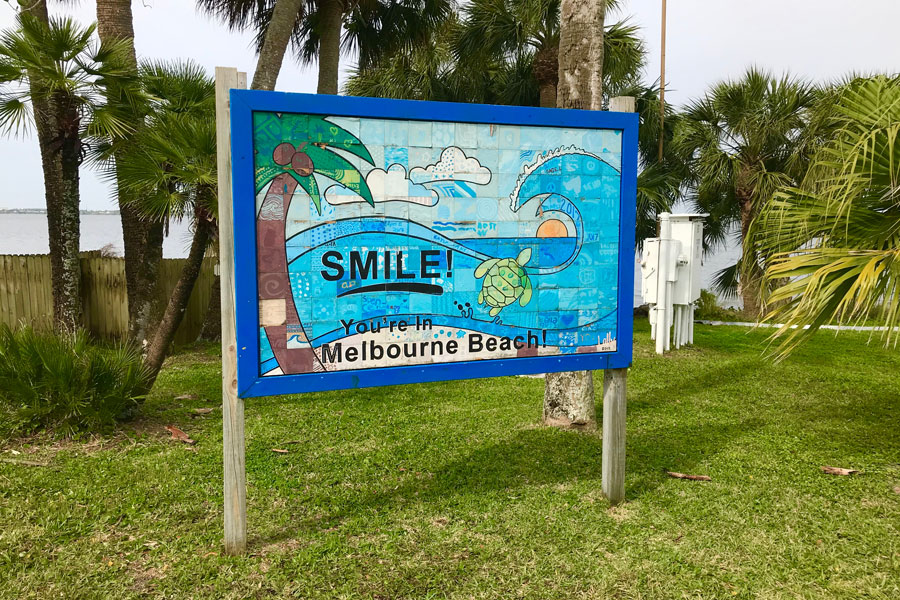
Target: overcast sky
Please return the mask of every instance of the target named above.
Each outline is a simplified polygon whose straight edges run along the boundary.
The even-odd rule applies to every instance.
[[[900,46],[895,39],[900,16],[899,0],[772,0],[668,0],[667,100],[678,105],[703,93],[712,82],[738,76],[752,63],[778,72],[787,71],[819,81],[831,80],[849,72],[900,72]],[[190,57],[211,71],[216,65],[233,66],[252,74],[255,61],[250,35],[230,32],[217,22],[196,13],[192,0],[137,0],[133,4],[137,53],[143,58],[172,59]],[[26,207],[39,208],[44,206],[42,178],[37,142],[32,135],[25,138],[0,140],[0,188],[3,192],[0,208]],[[625,0],[622,8],[612,19],[628,16],[641,27],[650,56],[645,80],[652,82],[659,78],[660,0]],[[287,58],[278,81],[279,91],[315,92],[315,66],[303,68],[292,58]],[[109,188],[89,171],[83,170],[81,188],[83,209],[115,209]],[[94,2],[83,0],[78,7],[64,10],[51,1],[51,13],[66,12],[87,23],[94,19]],[[0,27],[5,28],[13,24],[14,13],[9,3],[0,3]]]

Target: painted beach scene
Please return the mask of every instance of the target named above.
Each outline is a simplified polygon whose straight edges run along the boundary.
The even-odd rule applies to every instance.
[[[530,356],[615,351],[616,333],[622,138],[620,130],[541,127],[255,112],[253,121],[260,332],[260,374],[273,375]]]

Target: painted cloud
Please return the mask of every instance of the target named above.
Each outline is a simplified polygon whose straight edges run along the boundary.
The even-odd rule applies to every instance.
[[[424,168],[415,166],[410,172],[410,179],[417,184],[445,181],[463,181],[481,185],[489,183],[491,179],[491,171],[487,168],[482,166],[476,158],[466,156],[463,150],[452,145],[443,150],[439,161]]]
[[[382,169],[371,169],[366,176],[366,181],[375,202],[401,201],[428,206],[434,206],[438,200],[437,193],[413,182],[408,178],[405,167],[399,164],[391,164],[386,171]],[[325,190],[325,198],[331,205],[345,204],[364,201],[359,195],[345,187],[337,185],[333,185]]]

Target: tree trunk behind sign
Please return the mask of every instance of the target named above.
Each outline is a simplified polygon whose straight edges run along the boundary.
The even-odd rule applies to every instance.
[[[557,88],[557,107],[562,108],[602,110],[602,77],[605,0],[562,0],[561,7],[559,58],[559,80]],[[597,428],[592,372],[588,371],[577,372],[548,373],[546,377],[543,415],[545,425],[593,431]]]
[[[602,110],[602,85],[603,45],[606,7],[605,0],[562,0],[560,18],[559,65],[559,80],[557,94],[557,107],[568,108]]]
[[[215,226],[209,216],[200,211],[195,222],[191,248],[159,324],[147,349],[144,365],[150,378],[149,389],[155,380],[167,355],[176,333],[182,321],[193,290],[202,268],[203,259],[210,242]]]
[[[304,5],[303,0],[277,0],[272,10],[272,15],[264,35],[263,44],[260,50],[251,88],[263,90],[274,90],[277,78],[281,68],[284,56],[296,23],[298,16]]]
[[[762,275],[757,265],[755,252],[745,252],[744,264],[740,273],[739,285],[743,303],[743,311],[749,318],[757,319],[761,316],[761,294],[760,283]],[[750,227],[755,217],[754,203],[750,192],[743,186],[738,185],[737,193],[740,210],[741,237],[743,245],[747,247],[747,242],[750,238]]]
[[[79,253],[80,229],[78,168],[80,164],[80,147],[77,130],[78,118],[72,110],[66,111],[59,106],[58,99],[40,92],[41,82],[37,74],[29,72],[33,113],[42,162],[49,237],[54,326],[57,330],[70,331],[82,325],[82,306],[80,290],[81,275]],[[50,23],[45,0],[19,1],[22,11],[45,24]],[[73,125],[75,130],[74,140],[72,136]],[[66,120],[74,121],[66,126]]]
[[[320,21],[322,25],[319,36],[318,69],[318,81],[317,94],[338,94],[338,88],[340,57],[340,46],[344,6],[342,0],[324,0],[320,5]]]
[[[543,48],[536,53],[534,59],[532,68],[535,78],[539,86],[539,103],[541,108],[553,108],[557,107],[557,91],[559,67],[559,44]]]
[[[128,306],[128,338],[141,346],[151,338],[153,326],[151,319],[155,301],[159,267],[162,259],[163,222],[142,218],[121,181],[117,171],[117,197],[123,234],[124,257]],[[133,40],[134,34],[131,0],[96,0],[97,29],[101,42],[125,41],[129,49],[127,54],[130,68],[137,70],[137,63]],[[115,89],[110,89],[111,94],[115,94]]]

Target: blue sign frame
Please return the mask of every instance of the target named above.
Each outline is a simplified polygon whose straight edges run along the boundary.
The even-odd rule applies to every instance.
[[[380,99],[355,97],[301,94],[232,89],[230,93],[234,226],[236,323],[238,395],[242,398],[307,392],[510,375],[629,367],[632,363],[634,250],[638,140],[638,114],[631,113]],[[255,111],[311,114],[332,116],[477,123],[481,124],[591,128],[620,130],[622,134],[617,320],[617,348],[611,352],[539,356],[296,374],[262,377],[260,371],[260,323],[257,286],[256,201],[254,166],[253,116]]]

